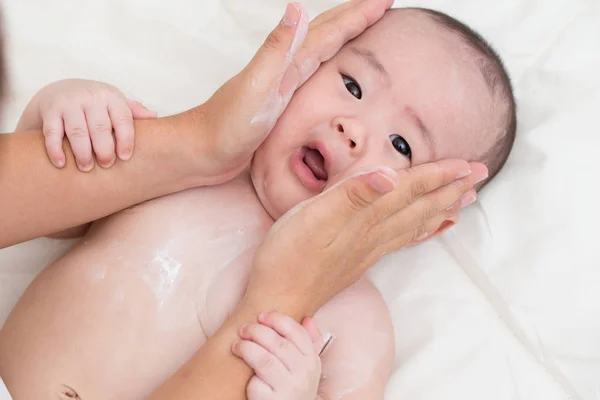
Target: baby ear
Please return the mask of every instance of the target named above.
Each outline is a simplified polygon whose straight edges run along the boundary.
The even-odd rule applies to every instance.
[[[438,228],[438,229],[419,238],[413,241],[409,246],[409,247],[417,245],[435,237],[449,229],[455,225],[458,221],[458,215],[454,215],[454,216],[444,221]]]

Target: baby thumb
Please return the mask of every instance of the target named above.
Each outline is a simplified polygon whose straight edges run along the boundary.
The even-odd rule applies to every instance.
[[[135,100],[127,99],[127,104],[131,111],[134,119],[151,119],[157,117],[157,113],[150,110],[141,103]]]

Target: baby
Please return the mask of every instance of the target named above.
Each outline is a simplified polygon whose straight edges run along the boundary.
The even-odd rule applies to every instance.
[[[296,204],[310,198],[361,169],[383,165],[397,170],[447,157],[483,161],[490,171],[490,179],[501,169],[511,149],[515,133],[515,106],[510,82],[499,58],[479,36],[451,17],[426,9],[396,9],[352,42],[347,43],[334,58],[320,66],[317,72],[298,90],[266,141],[258,148],[249,171],[224,185],[193,189],[155,199],[95,222],[75,249],[44,270],[25,292],[0,333],[0,373],[15,399],[74,398],[89,399],[140,399],[146,397],[172,374],[217,330],[244,294],[254,252],[274,222]],[[241,328],[241,341],[234,345],[234,353],[254,368],[256,374],[248,388],[248,399],[381,399],[393,362],[394,335],[388,311],[378,291],[366,277],[332,299],[301,326],[274,312],[261,315],[259,323]],[[269,368],[259,361],[268,351],[276,357]],[[332,339],[318,361],[322,345],[318,334]],[[95,151],[98,140],[92,135],[91,143]],[[65,127],[73,122],[63,115]]]

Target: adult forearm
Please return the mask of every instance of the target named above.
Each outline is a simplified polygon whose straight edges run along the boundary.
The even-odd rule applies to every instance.
[[[79,172],[70,151],[66,150],[67,162],[64,168],[56,169],[46,157],[43,134],[39,131],[28,131],[9,134],[0,134],[0,240],[0,248],[59,231],[100,218],[127,207],[152,198],[188,188],[198,183],[198,178],[192,179],[190,163],[192,159],[189,133],[183,136],[182,131],[189,131],[190,118],[182,115],[156,120],[141,120],[135,122],[136,146],[133,158],[126,162],[117,162],[112,168],[104,169],[97,167],[87,173]]]
[[[243,324],[256,323],[258,314],[263,311],[276,310],[292,316],[298,320],[307,315],[303,299],[294,300],[290,297],[285,299],[270,299],[266,297],[258,297],[255,302],[243,301],[220,328],[178,372],[174,375],[151,396],[150,400],[169,399],[190,400],[194,399],[213,400],[246,400],[246,387],[253,373],[251,369],[242,361],[233,355],[231,348],[234,341],[239,338],[238,331]],[[272,306],[277,303],[277,307]]]

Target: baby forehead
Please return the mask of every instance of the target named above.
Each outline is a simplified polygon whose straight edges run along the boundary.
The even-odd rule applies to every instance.
[[[437,51],[445,49],[444,53],[450,53],[450,48],[455,55],[458,48],[465,49],[464,44],[460,37],[441,24],[424,11],[417,9],[392,9],[387,12],[382,19],[356,38],[343,46],[342,50],[357,46],[363,46],[383,50],[383,54],[390,55],[400,52],[419,49],[421,53],[426,53],[428,49]]]
[[[352,58],[356,58],[356,63],[367,69],[379,63],[389,76],[389,84],[386,90],[390,95],[387,99],[400,108],[407,104],[414,108],[431,129],[440,135],[461,138],[470,143],[485,140],[485,135],[478,134],[487,126],[492,99],[474,56],[460,36],[452,32],[422,11],[410,9],[397,9],[388,13],[376,24],[356,39],[346,44],[340,53],[344,59],[354,63]]]

